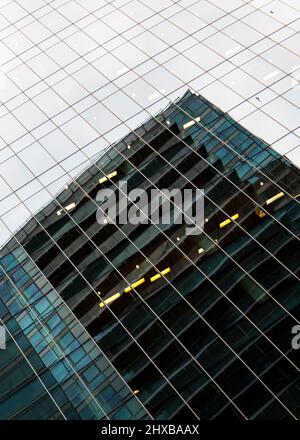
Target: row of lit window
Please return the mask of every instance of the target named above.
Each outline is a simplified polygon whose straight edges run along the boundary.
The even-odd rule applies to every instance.
[[[123,293],[129,293],[129,292],[138,287],[146,281],[147,280],[143,277],[124,289],[124,292],[122,293],[118,292],[105,300],[99,304],[100,308],[106,307],[104,306],[108,304],[109,304],[120,298]],[[171,270],[170,266],[150,278],[150,282],[154,282],[159,279],[163,276],[167,274],[171,271]]]

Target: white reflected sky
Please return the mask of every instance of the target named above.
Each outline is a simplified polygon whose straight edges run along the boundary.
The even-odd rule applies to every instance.
[[[0,217],[0,243],[6,241],[11,233],[43,205],[69,181],[88,165],[91,158],[173,100],[184,93],[188,87],[210,100],[299,166],[300,162],[300,33],[300,0],[180,0],[113,0],[0,0]]]

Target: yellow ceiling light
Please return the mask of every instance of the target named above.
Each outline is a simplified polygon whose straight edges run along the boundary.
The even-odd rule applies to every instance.
[[[160,278],[161,278],[161,274],[157,274],[155,275],[149,279],[151,280],[149,281],[153,282]]]
[[[197,117],[196,116],[195,120],[192,120],[188,122],[183,125],[183,129],[187,129],[194,125],[196,122],[200,122],[201,118],[199,117],[201,116]]]
[[[199,248],[198,250],[198,254],[202,254],[204,251],[204,249],[203,248]]]
[[[130,286],[126,287],[124,291],[126,293],[130,292],[133,289],[139,286],[145,282],[145,278],[141,278],[141,279],[137,281]]]
[[[100,309],[101,308],[105,307],[105,305],[109,304],[116,300],[117,299],[121,296],[121,292],[120,294],[119,292],[115,294],[105,300],[99,304]]]
[[[165,269],[159,273],[150,278],[150,281],[153,282],[160,278],[164,275],[165,275],[171,271],[171,268],[169,267]]]
[[[239,214],[237,214],[239,213],[235,214],[229,218],[219,224],[219,227],[222,228],[226,226],[232,222],[232,221],[237,219],[239,218]]]
[[[167,268],[162,271],[161,272],[162,275],[165,275],[171,271],[171,268],[169,267]]]
[[[272,197],[266,201],[266,205],[270,205],[270,204],[284,196],[284,194],[285,193],[281,192],[277,194]]]
[[[140,392],[140,391],[141,390],[137,389],[132,392],[136,395]]]
[[[99,179],[99,183],[101,184],[106,182],[107,180],[112,178],[116,176],[117,175],[117,171],[113,171],[112,173],[108,174],[108,175],[103,177]]]
[[[76,207],[76,203],[74,202],[69,205],[63,208],[58,211],[57,210],[57,215],[60,216],[63,211],[64,210],[69,211],[75,208]]]

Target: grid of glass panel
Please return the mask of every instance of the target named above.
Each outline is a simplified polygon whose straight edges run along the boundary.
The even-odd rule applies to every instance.
[[[75,180],[50,204],[40,212],[16,235],[15,240],[41,271],[110,361],[152,418],[169,418],[186,415],[202,418],[228,417],[241,418],[298,418],[300,405],[293,392],[299,381],[299,363],[290,344],[290,328],[299,321],[299,208],[300,176],[296,167],[205,99],[188,92],[182,98],[107,150],[96,163]],[[152,189],[196,187],[205,189],[205,228],[202,234],[194,236],[186,235],[184,225],[171,224],[163,226],[154,224],[130,225],[98,223],[95,212],[102,207],[95,199],[100,187],[116,190],[119,179],[127,181],[128,190],[138,187]],[[119,297],[105,305],[106,301],[120,292]]]

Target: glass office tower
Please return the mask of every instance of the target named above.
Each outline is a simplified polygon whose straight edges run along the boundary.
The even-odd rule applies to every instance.
[[[291,347],[292,329],[300,320],[299,270],[300,266],[299,215],[300,174],[297,168],[205,99],[189,92],[108,149],[81,175],[16,233],[0,252],[0,323],[7,329],[7,349],[0,352],[0,419],[175,419],[182,416],[202,419],[291,419],[300,417],[300,372],[299,353]],[[121,224],[119,217],[114,225],[105,220],[105,211],[95,197],[100,189],[110,189],[120,198],[119,181],[126,182],[128,191],[140,187],[150,193],[151,189],[204,188],[205,221],[203,230],[198,235],[186,235],[186,224],[162,223]],[[136,200],[129,200],[130,206],[136,206]]]

